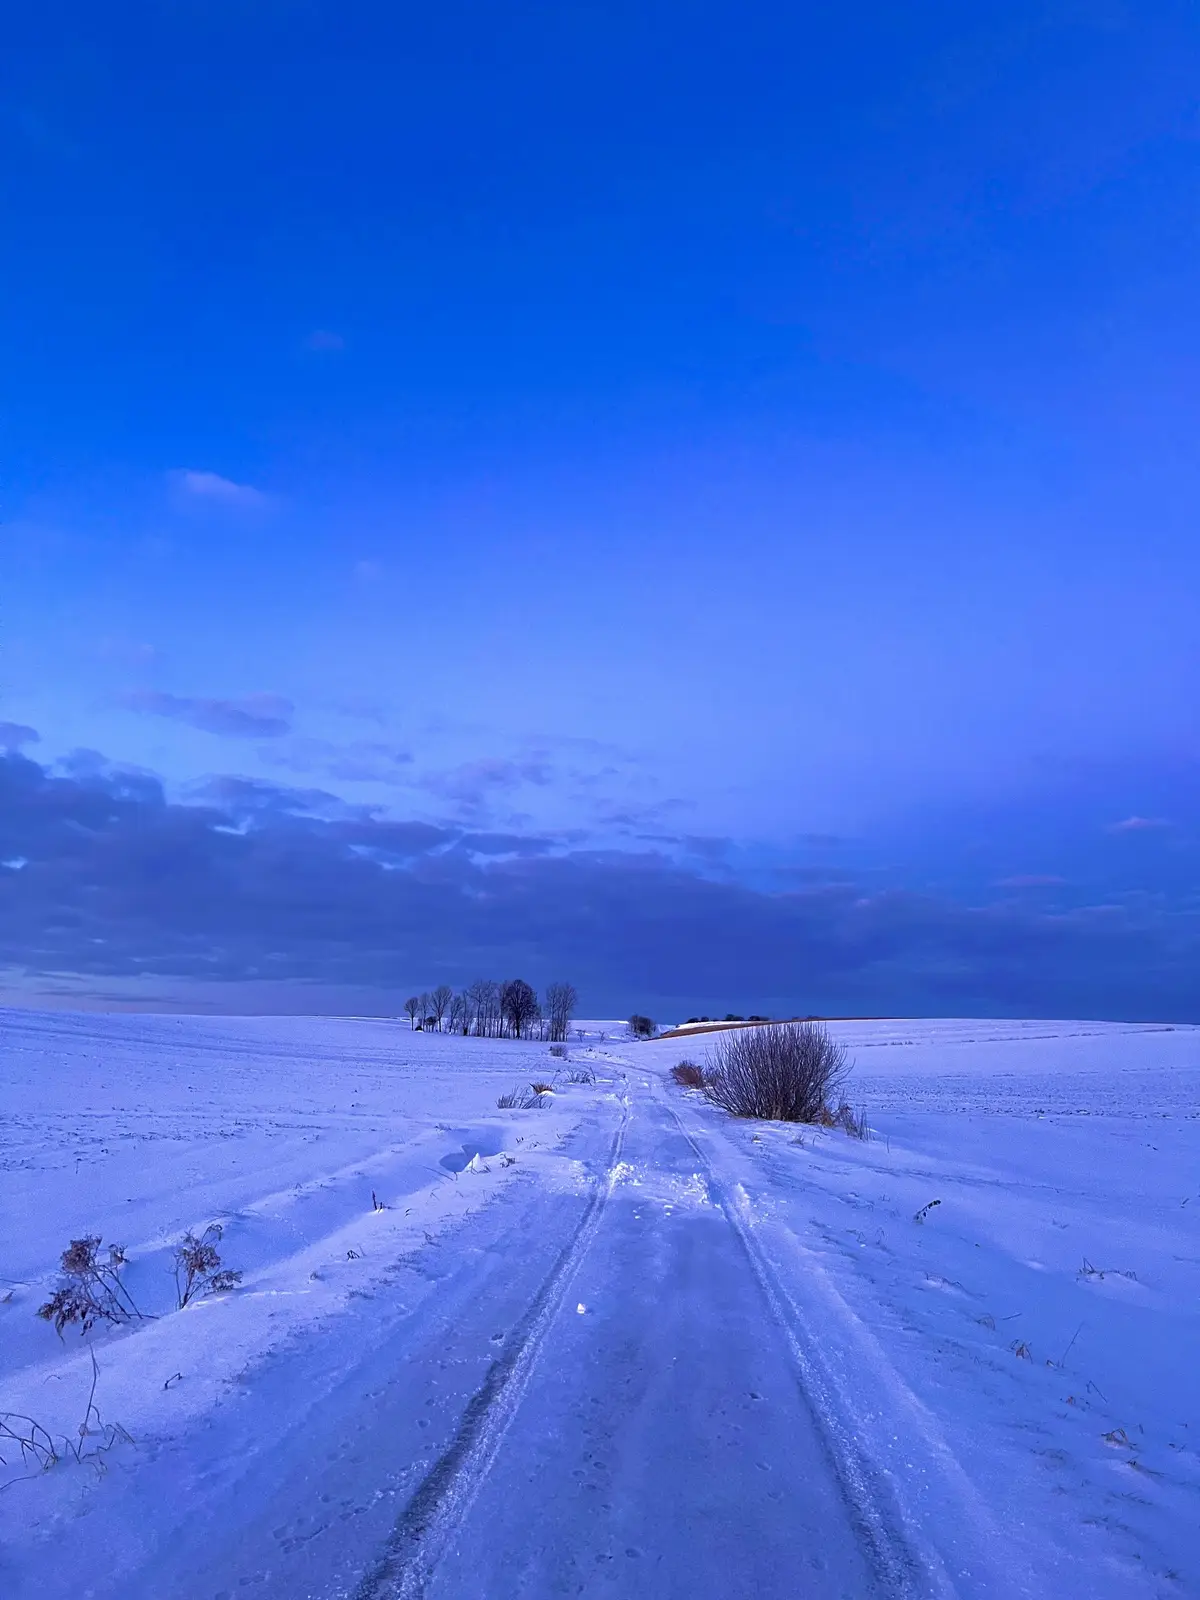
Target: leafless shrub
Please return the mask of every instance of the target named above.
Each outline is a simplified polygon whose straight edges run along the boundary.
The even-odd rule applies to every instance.
[[[182,1309],[193,1300],[211,1294],[229,1292],[242,1280],[243,1272],[222,1267],[220,1256],[216,1247],[223,1235],[222,1225],[213,1222],[198,1236],[189,1230],[175,1249],[173,1255],[178,1308]]]
[[[121,1273],[127,1261],[124,1246],[110,1244],[103,1254],[101,1235],[74,1239],[60,1258],[63,1277],[50,1298],[38,1310],[37,1315],[53,1323],[60,1336],[67,1325],[78,1325],[84,1335],[99,1321],[121,1324],[144,1317],[121,1282]]]
[[[549,1048],[549,1054],[556,1059],[567,1059],[567,1050],[565,1045],[560,1043],[552,1043]]]
[[[844,1047],[833,1040],[822,1027],[804,1023],[732,1031],[723,1037],[710,1054],[703,1075],[703,1087],[709,1098],[735,1116],[808,1123],[824,1123],[832,1119],[831,1103],[848,1075],[848,1063]]]
[[[648,1039],[654,1036],[657,1026],[653,1020],[647,1016],[640,1014],[634,1014],[629,1017],[627,1027],[632,1037],[640,1039]]]
[[[597,1081],[594,1071],[589,1068],[575,1068],[568,1075],[567,1083],[575,1085],[592,1085]]]
[[[684,1059],[675,1065],[671,1070],[671,1077],[678,1086],[685,1088],[702,1089],[705,1083],[704,1071],[697,1063]]]

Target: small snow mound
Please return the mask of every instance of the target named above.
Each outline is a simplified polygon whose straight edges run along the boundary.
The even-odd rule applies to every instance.
[[[464,1140],[459,1149],[442,1157],[439,1164],[448,1172],[479,1171],[486,1160],[499,1155],[505,1150],[506,1130],[493,1125],[487,1125],[474,1130],[464,1129],[457,1130]]]

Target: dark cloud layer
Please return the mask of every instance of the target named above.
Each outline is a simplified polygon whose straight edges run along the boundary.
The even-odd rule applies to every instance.
[[[376,992],[384,1010],[415,985],[523,972],[538,984],[562,974],[575,980],[592,1012],[725,1006],[879,1014],[976,1012],[1200,1018],[1196,979],[1200,917],[1149,900],[1047,913],[1035,897],[974,906],[897,890],[867,895],[849,881],[817,882],[772,894],[682,868],[665,854],[586,850],[517,835],[474,834],[449,824],[389,820],[325,794],[227,778],[211,786],[195,804],[171,801],[155,777],[84,762],[59,775],[15,751],[0,762],[0,965],[26,973],[29,994],[69,973],[99,995],[111,983],[139,977],[173,993],[207,984],[292,984],[302,1010],[304,986]]]

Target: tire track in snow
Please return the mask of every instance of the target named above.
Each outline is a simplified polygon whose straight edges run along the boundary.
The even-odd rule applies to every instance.
[[[873,1462],[857,1440],[831,1387],[815,1362],[803,1331],[806,1319],[745,1221],[742,1211],[717,1176],[710,1161],[664,1093],[657,1096],[693,1152],[719,1208],[736,1235],[772,1315],[793,1357],[801,1396],[815,1422],[852,1519],[860,1531],[883,1587],[901,1600],[951,1600],[958,1592],[940,1558],[930,1549],[919,1550],[903,1524],[910,1521],[886,1472]]]
[[[630,1117],[630,1100],[627,1077],[623,1086],[621,1118],[614,1135],[604,1176],[590,1195],[583,1214],[518,1325],[466,1407],[454,1438],[420,1483],[397,1520],[382,1557],[353,1591],[353,1600],[420,1600],[446,1541],[471,1506],[492,1465],[529,1384],[543,1344],[577,1270],[589,1248],[615,1184]]]
[[[934,1541],[935,1535],[972,1530],[959,1573],[969,1593],[1004,1600],[1014,1594],[1037,1594],[1037,1579],[1019,1564],[957,1458],[894,1370],[900,1391],[886,1426],[894,1430],[890,1443],[904,1442],[897,1460],[877,1459],[855,1434],[858,1393],[849,1396],[813,1334],[813,1321],[753,1233],[748,1220],[749,1196],[739,1183],[743,1202],[732,1196],[658,1081],[654,1095],[669,1113],[697,1159],[721,1211],[735,1232],[794,1359],[800,1391],[829,1452],[830,1463],[882,1579],[901,1600],[952,1600],[963,1592]],[[939,1502],[920,1517],[901,1491],[907,1477],[935,1490]],[[878,1427],[883,1415],[876,1397],[866,1414]],[[835,1290],[837,1305],[858,1326],[858,1319]],[[821,1338],[837,1338],[837,1330],[824,1330]],[[926,1448],[914,1448],[914,1431]],[[861,1377],[868,1385],[873,1375],[866,1369]]]

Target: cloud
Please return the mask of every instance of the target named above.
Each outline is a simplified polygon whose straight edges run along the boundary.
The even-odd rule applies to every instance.
[[[651,830],[658,830],[657,837],[664,838],[677,837],[661,832],[670,826],[679,813],[695,809],[694,802],[678,798],[667,798],[645,804],[622,802],[618,800],[604,800],[595,805],[593,814],[596,825],[603,829],[645,838],[656,836]]]
[[[182,469],[170,475],[182,495],[192,501],[245,510],[263,509],[271,503],[271,497],[254,487],[236,482],[213,472],[193,469]]]
[[[40,735],[37,730],[28,725],[4,721],[0,725],[0,750],[15,751],[27,744],[40,742]]]
[[[1009,877],[998,881],[996,887],[1017,890],[1056,887],[1063,887],[1067,881],[1063,878],[1055,875],[1023,874]]]
[[[318,329],[310,333],[304,341],[306,350],[316,353],[332,354],[342,352],[345,348],[345,339],[339,334],[330,330]]]
[[[242,738],[275,738],[291,732],[294,705],[290,700],[275,694],[259,693],[233,699],[179,696],[161,691],[135,690],[121,696],[121,704],[127,709],[143,714],[161,716],[213,734]]]
[[[490,800],[499,794],[509,794],[526,785],[546,787],[553,781],[554,773],[548,763],[541,759],[481,758],[444,771],[427,774],[414,781],[414,785],[442,799],[455,803],[465,812],[472,814],[480,812]]]
[[[851,884],[820,883],[774,893],[687,869],[663,853],[585,849],[520,835],[472,835],[460,826],[388,818],[325,794],[226,778],[190,804],[171,800],[153,774],[115,769],[93,755],[58,774],[19,753],[0,759],[0,859],[26,863],[7,877],[0,901],[0,966],[26,972],[25,989],[68,975],[100,995],[123,983],[204,999],[215,983],[234,1007],[238,987],[266,984],[300,1010],[306,985],[326,1005],[333,990],[372,994],[387,1008],[415,984],[521,972],[538,984],[565,974],[600,1013],[643,1003],[668,1015],[697,1007],[880,1014],[1077,1015],[1195,1019],[1200,1011],[1193,978],[1200,955],[1200,911],[1186,900],[1171,908],[1148,896],[1055,912],[1019,901],[981,907],[907,890],[865,895]]]
[[[509,833],[490,832],[486,833],[467,833],[455,842],[455,848],[467,853],[486,857],[543,855],[555,848],[555,841],[550,838]]]
[[[318,789],[300,789],[238,776],[221,776],[206,780],[195,787],[194,794],[198,800],[211,802],[239,821],[269,813],[311,816],[350,817],[371,813],[348,803],[340,797]]]
[[[1172,825],[1168,820],[1161,818],[1150,818],[1133,815],[1123,820],[1109,825],[1108,831],[1112,833],[1129,833],[1168,830]]]
[[[289,741],[288,745],[268,752],[266,758],[272,765],[303,773],[316,773],[343,782],[412,783],[406,770],[413,763],[413,755],[406,749],[388,741],[362,739],[339,742],[309,737]]]
[[[679,842],[690,854],[713,865],[717,865],[725,862],[733,848],[733,841],[729,836],[687,835],[675,841],[668,836],[668,842]]]

